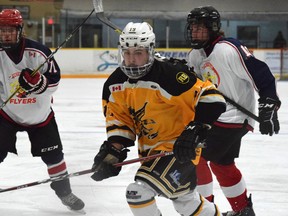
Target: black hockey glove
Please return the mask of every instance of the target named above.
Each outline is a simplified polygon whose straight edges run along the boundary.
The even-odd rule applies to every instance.
[[[121,167],[116,167],[112,165],[116,163],[123,162],[127,157],[127,152],[130,150],[126,149],[121,149],[121,150],[114,147],[110,142],[106,141],[101,145],[99,152],[97,154],[94,159],[94,163],[92,167],[92,171],[95,173],[90,177],[94,180],[97,181],[102,181],[102,180],[113,176],[117,176],[120,172],[121,171]]]
[[[38,71],[32,76],[33,70],[29,69],[30,68],[26,68],[21,71],[18,81],[20,86],[25,92],[30,93],[34,93],[39,94],[43,92],[47,89],[48,83],[46,77],[43,75]]]
[[[177,139],[174,144],[174,150],[173,148],[174,155],[179,162],[182,163],[188,162],[194,159],[195,159],[196,155],[195,149],[198,145],[199,144],[203,144],[205,141],[207,136],[207,132],[211,127],[210,125],[192,121],[187,125],[185,129]]]
[[[259,112],[259,116],[260,122],[259,129],[262,135],[263,134],[269,134],[271,137],[275,132],[277,135],[280,129],[277,112],[280,107],[281,103],[279,100],[277,100],[270,98],[266,97],[268,98],[261,98],[257,101],[259,101],[259,106],[258,108]]]

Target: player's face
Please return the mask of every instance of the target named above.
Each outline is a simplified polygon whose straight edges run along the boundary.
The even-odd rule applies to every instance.
[[[209,39],[209,33],[207,27],[202,23],[192,23],[190,26],[190,28],[193,40],[206,41]]]
[[[12,44],[17,42],[17,29],[16,27],[4,26],[0,26],[0,43],[7,44]]]
[[[123,49],[122,51],[122,55],[124,59],[125,65],[125,66],[130,67],[135,67],[142,66],[148,63],[149,57],[148,51],[146,48],[132,47],[133,48]]]

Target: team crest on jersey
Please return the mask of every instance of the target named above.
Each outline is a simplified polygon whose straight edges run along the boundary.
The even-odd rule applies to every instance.
[[[202,67],[202,75],[205,80],[208,80],[214,84],[214,85],[219,86],[220,82],[220,78],[218,73],[216,69],[214,67],[210,62],[206,62]]]
[[[27,93],[22,89],[20,88],[17,93],[16,96],[16,97],[21,98],[26,98],[27,97]]]
[[[12,73],[9,77],[9,79],[14,79],[15,77],[19,77],[21,72],[17,71],[19,72]]]
[[[188,83],[190,79],[188,75],[184,72],[178,72],[176,75],[176,80],[181,84],[187,84]]]
[[[10,104],[29,104],[36,103],[36,98],[34,97],[28,97],[30,94],[26,92],[21,88],[20,89],[18,80],[14,80],[14,81],[10,83],[10,93],[13,94],[15,93],[15,97],[11,98],[9,101]],[[13,73],[9,78],[11,79],[16,77],[19,76],[20,72],[15,72],[17,73]]]
[[[135,125],[137,125],[137,128],[139,128],[138,137],[140,138],[143,136],[147,137],[149,139],[153,139],[158,136],[158,131],[155,131],[153,127],[154,123],[155,124],[157,123],[152,119],[146,119],[145,117],[147,102],[143,105],[143,107],[138,110],[133,109],[135,108],[129,107],[129,111],[133,118]]]
[[[16,91],[17,91],[15,95],[17,96],[15,97],[21,98],[25,98],[26,96],[26,92],[20,88],[19,89],[19,85],[18,80],[14,80],[14,81],[10,83],[10,93],[12,94]],[[12,74],[9,77],[9,79],[13,80],[13,78],[18,77],[19,77],[20,73],[21,72],[16,72]]]

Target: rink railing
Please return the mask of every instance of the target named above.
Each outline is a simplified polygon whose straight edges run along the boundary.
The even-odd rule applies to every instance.
[[[63,78],[104,78],[106,77],[117,68],[118,64],[117,57],[118,53],[118,49],[104,48],[97,48],[93,49],[89,48],[76,49],[70,48],[64,48],[54,56],[61,69]],[[280,49],[255,49],[251,50],[253,52],[254,56],[263,61],[267,63],[275,77],[279,77],[281,70],[283,75],[281,76],[288,77],[288,52],[282,53]],[[185,59],[190,49],[177,48],[173,49],[156,49],[159,53],[167,58],[173,57],[174,58]]]

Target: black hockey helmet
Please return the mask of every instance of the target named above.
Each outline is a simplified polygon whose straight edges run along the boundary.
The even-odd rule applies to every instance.
[[[220,14],[219,13],[214,7],[210,6],[202,6],[200,7],[195,8],[188,14],[187,19],[187,23],[185,27],[185,38],[186,40],[192,48],[196,49],[205,48],[208,46],[210,41],[212,42],[220,33],[219,33],[221,26]],[[195,40],[192,38],[192,34],[190,25],[193,24],[197,24],[199,23],[203,23],[207,28],[209,32],[209,40],[205,41]]]

